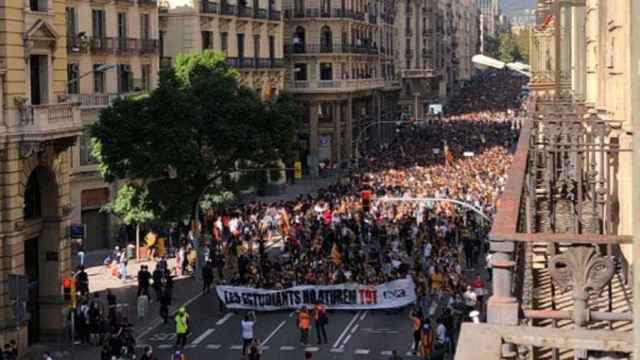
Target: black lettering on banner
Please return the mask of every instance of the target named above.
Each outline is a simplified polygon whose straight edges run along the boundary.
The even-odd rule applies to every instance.
[[[295,299],[295,305],[300,305],[302,302],[302,295],[299,291],[295,291],[294,293]]]

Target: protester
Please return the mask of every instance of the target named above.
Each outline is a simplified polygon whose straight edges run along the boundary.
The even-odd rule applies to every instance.
[[[179,348],[183,348],[186,346],[187,336],[189,325],[189,315],[186,310],[186,307],[182,306],[179,310],[175,317],[176,329],[176,343]]]
[[[309,346],[309,334],[311,317],[305,305],[298,312],[298,327],[300,331],[300,341],[301,345],[305,346]]]
[[[324,344],[328,343],[327,335],[326,330],[326,326],[328,323],[328,314],[325,306],[321,302],[316,302],[314,309],[314,316],[316,328],[317,340],[318,344],[322,344],[324,339]]]
[[[242,353],[243,356],[247,354],[247,350],[249,349],[253,342],[254,338],[255,314],[250,312],[245,315],[244,320],[241,321],[242,338],[243,342]]]

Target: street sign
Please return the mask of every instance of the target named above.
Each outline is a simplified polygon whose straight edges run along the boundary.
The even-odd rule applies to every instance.
[[[296,161],[294,164],[294,178],[297,179],[302,179],[302,165],[300,161]]]
[[[28,296],[28,283],[26,275],[18,274],[9,274],[9,289],[8,287],[9,295],[9,300],[11,301],[26,300]]]

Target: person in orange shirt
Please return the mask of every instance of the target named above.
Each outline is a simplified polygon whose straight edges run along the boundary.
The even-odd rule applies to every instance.
[[[327,310],[323,304],[317,301],[314,307],[314,314],[318,344],[322,344],[322,339],[324,339],[324,344],[328,343],[326,331],[326,325],[328,322],[328,315]]]
[[[413,310],[409,317],[412,322],[412,326],[414,341],[414,354],[418,354],[419,347],[421,340],[422,315],[421,311],[417,311]]]
[[[298,327],[300,331],[300,343],[304,346],[308,346],[308,340],[310,327],[311,317],[306,307],[307,306],[303,306],[298,313]]]

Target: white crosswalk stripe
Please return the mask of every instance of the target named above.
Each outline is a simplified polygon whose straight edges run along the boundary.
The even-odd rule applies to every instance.
[[[392,351],[388,350],[384,350],[386,351],[381,351],[381,354],[379,355],[384,356],[390,356],[392,355]]]
[[[307,347],[303,350],[310,352],[316,352],[320,350],[318,347]]]
[[[333,348],[329,351],[331,352],[336,353],[342,353],[344,352],[344,348]]]
[[[355,352],[356,355],[368,355],[370,351],[369,349],[356,349]]]
[[[242,350],[243,346],[241,345],[234,345],[230,346],[229,350]]]
[[[207,349],[212,350],[217,350],[221,348],[223,346],[219,344],[208,344],[206,347]]]
[[[174,346],[170,344],[160,344],[159,346],[158,344],[158,349],[168,349]]]
[[[295,349],[293,346],[281,346],[280,349],[282,351],[291,351]]]

